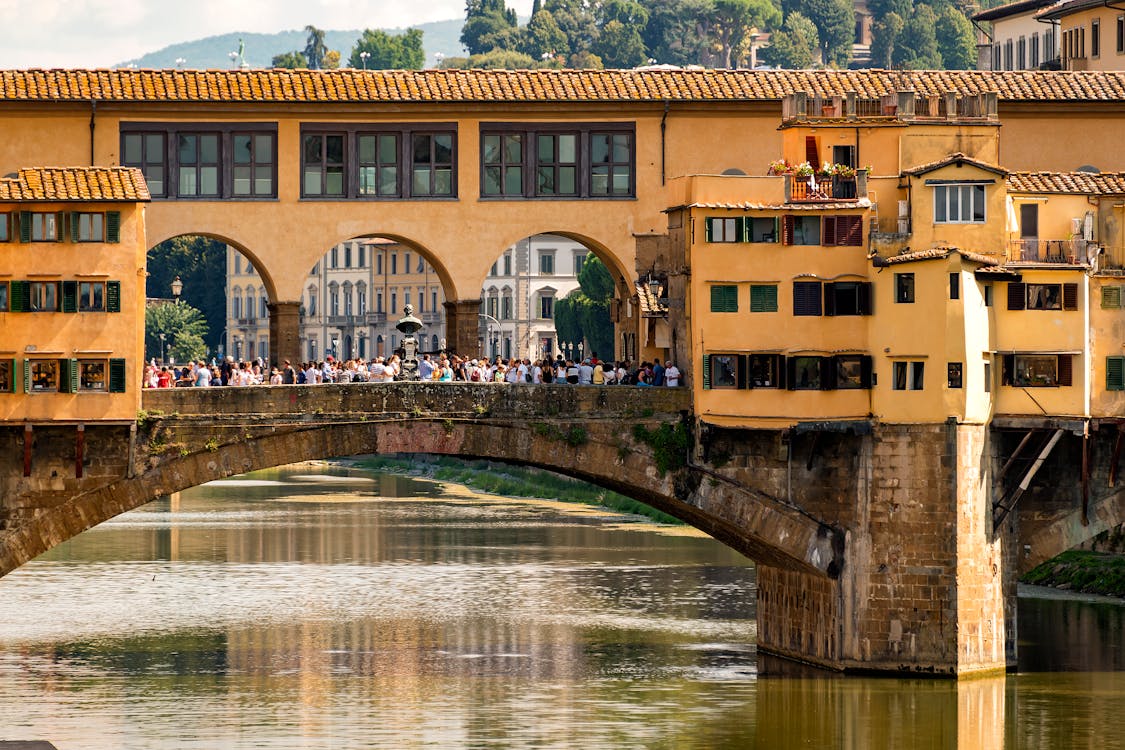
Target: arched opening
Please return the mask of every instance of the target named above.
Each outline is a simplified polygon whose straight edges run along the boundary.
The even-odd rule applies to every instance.
[[[613,254],[588,238],[565,232],[550,232],[522,238],[501,252],[488,270],[482,288],[478,332],[478,353],[489,358],[577,359],[595,356],[602,360],[633,359],[636,354],[617,344],[617,329],[635,332],[632,281],[626,278]]]

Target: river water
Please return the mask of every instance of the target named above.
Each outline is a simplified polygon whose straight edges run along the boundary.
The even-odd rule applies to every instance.
[[[683,529],[658,526],[579,506],[477,495],[459,486],[336,467],[301,465],[219,482],[158,502],[98,526],[0,580],[0,740],[49,740],[60,750],[170,748],[669,748],[1125,748],[1125,607],[1120,602],[1021,597],[1021,671],[1004,677],[955,681],[768,674],[754,647],[755,574],[751,563],[716,542]]]

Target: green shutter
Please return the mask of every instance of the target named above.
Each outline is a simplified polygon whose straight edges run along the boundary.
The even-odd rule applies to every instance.
[[[738,306],[738,287],[731,285],[711,285],[711,312],[737,312]]]
[[[61,310],[65,313],[76,313],[78,308],[78,281],[62,281],[62,301]]]
[[[15,358],[8,360],[8,368],[9,375],[7,392],[12,393],[16,392],[16,382],[17,374],[16,365],[17,361]]]
[[[1121,286],[1102,286],[1102,292],[1101,307],[1104,309],[1119,309],[1121,306]]]
[[[1125,390],[1125,357],[1106,357],[1106,389],[1110,391],[1120,391]]]
[[[116,243],[120,242],[120,212],[114,211],[110,211],[105,213],[105,241],[109,243]]]
[[[64,221],[66,214],[60,211],[56,213],[56,231],[55,242],[63,242],[66,240],[65,227]]]
[[[121,281],[106,281],[106,308],[107,312],[121,312]]]
[[[126,360],[122,358],[114,358],[109,360],[109,392],[114,393],[122,393],[126,392]]]
[[[31,377],[31,362],[28,358],[23,361],[23,393],[30,393]]]
[[[31,226],[32,222],[31,218],[32,214],[28,211],[21,211],[19,214],[19,227],[20,243],[29,243],[31,240]]]
[[[751,285],[751,312],[776,312],[778,309],[777,296],[777,289],[776,285]]]
[[[28,281],[12,281],[10,284],[10,304],[9,309],[13,312],[26,312],[28,308],[30,290]]]
[[[709,243],[713,241],[713,227],[712,225],[713,219],[709,217],[704,219],[705,231],[705,241]]]
[[[702,359],[702,373],[703,389],[708,391],[711,387],[710,364],[710,356],[705,354]]]
[[[76,359],[67,359],[65,358],[58,361],[59,367],[59,391],[67,393],[76,393],[78,390],[78,364]]]
[[[80,221],[78,212],[69,212],[70,233],[71,243],[77,243],[80,241],[79,234]],[[61,225],[59,235],[62,236]]]

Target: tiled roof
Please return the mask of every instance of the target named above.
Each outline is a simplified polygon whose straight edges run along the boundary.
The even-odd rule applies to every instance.
[[[108,69],[44,70],[0,70],[0,101],[88,101],[317,103],[326,102],[519,102],[632,101],[641,102],[778,100],[797,90],[816,96],[841,96],[852,90],[861,98],[873,98],[903,90],[912,90],[921,96],[936,96],[951,92],[968,95],[996,91],[1002,101],[1125,101],[1125,71],[1060,71],[710,70],[424,70],[420,71],[304,70],[154,70]]]
[[[638,281],[634,283],[635,289],[638,299],[638,304],[642,315],[667,315],[669,309],[666,303],[662,303],[659,297],[653,294],[644,281]]]
[[[1059,20],[1069,15],[1092,8],[1111,7],[1105,0],[1059,0],[1035,15],[1036,20],[1044,21]]]
[[[1003,260],[1003,256],[982,254],[953,247],[936,247],[930,249],[901,253],[897,255],[883,258],[875,265],[892,265],[934,259],[946,258],[950,255],[956,253],[966,260],[983,264],[989,267]]]
[[[1053,4],[1054,0],[1017,0],[1019,1],[980,11],[972,16],[973,21],[992,21],[1036,10]]]
[[[15,178],[0,178],[0,201],[19,202],[42,201],[111,201],[115,202],[150,201],[150,194],[141,171],[135,168],[113,167],[45,167],[20,169]]]
[[[1005,175],[1009,172],[1002,167],[969,157],[962,153],[956,152],[930,163],[915,166],[902,172],[903,174],[916,176],[927,173],[948,165],[956,163],[963,164],[968,164],[987,171],[999,174]]]
[[[1012,172],[1007,177],[1007,187],[1009,192],[1020,193],[1044,193],[1100,195],[1125,195],[1125,172],[1090,173],[1086,172]]]
[[[745,201],[741,202],[698,202],[664,209],[664,213],[686,208],[720,209],[729,210],[761,210],[784,211],[823,211],[827,209],[838,210],[870,208],[872,204],[869,198],[861,198],[854,201],[828,200],[822,202],[810,201],[804,201],[797,203],[766,203]]]

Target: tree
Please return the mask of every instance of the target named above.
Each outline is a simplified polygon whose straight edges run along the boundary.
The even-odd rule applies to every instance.
[[[910,18],[906,20],[893,58],[896,65],[909,69],[941,69],[941,61],[935,32],[936,16],[929,5],[922,4],[915,8]]]
[[[196,360],[206,357],[208,349],[205,339],[209,333],[207,323],[199,309],[181,301],[170,302],[166,301],[145,307],[145,347],[147,358],[159,358],[163,354],[165,360],[173,359],[177,362],[184,362]],[[164,334],[163,342],[160,334]]]
[[[216,349],[226,324],[226,244],[206,237],[185,235],[174,238],[157,245],[149,251],[147,263],[148,277],[146,284],[146,297],[166,300],[169,296],[172,281],[178,276],[183,284],[182,301],[202,312],[206,321],[208,333],[204,334],[206,346]]]
[[[599,33],[596,19],[590,3],[585,0],[545,0],[543,8],[551,13],[556,23],[567,38],[569,46],[567,54],[572,56],[590,50]]]
[[[596,55],[610,68],[630,68],[642,65],[648,60],[646,49],[637,27],[625,25],[617,20],[611,20],[602,27],[598,39],[590,50]]]
[[[606,267],[594,254],[590,252],[578,274],[579,289],[572,292],[565,298],[558,301],[555,306],[555,326],[560,342],[569,342],[573,350],[580,343],[584,342],[584,354],[597,352],[603,357],[609,357],[614,350],[614,328],[609,313],[609,304],[613,297],[615,289],[614,281]]]
[[[508,8],[503,0],[466,0],[466,21],[462,29],[460,40],[472,55],[482,54],[496,48],[514,48],[518,38],[517,16],[514,10]]]
[[[801,13],[811,21],[817,28],[822,59],[827,64],[832,64],[839,67],[845,67],[851,56],[851,49],[855,34],[855,19],[853,3],[848,0],[803,0],[800,4]]]
[[[892,13],[896,14],[901,19],[908,18],[912,13],[914,5],[913,0],[868,0],[868,8],[875,20],[883,18]]]
[[[680,65],[699,64],[702,58],[707,39],[702,27],[702,19],[706,17],[708,0],[649,0],[646,5],[649,12],[649,20],[642,34],[649,56],[661,63]]]
[[[971,23],[966,16],[952,6],[945,6],[940,10],[936,25],[936,37],[943,68],[948,70],[959,69],[971,69],[976,67],[976,45]]]
[[[731,68],[734,50],[738,49],[752,28],[773,28],[780,25],[782,18],[780,10],[769,0],[714,0],[713,9],[709,17],[714,41],[718,43],[723,67]]]
[[[813,23],[798,12],[794,11],[789,14],[781,31],[773,33],[770,46],[764,49],[761,54],[764,61],[781,68],[804,69],[812,67],[816,60],[820,48],[817,29]]]
[[[325,32],[309,24],[305,29],[308,34],[304,55],[308,62],[309,69],[321,69],[323,66],[323,61],[328,50],[325,44]]]
[[[523,53],[511,50],[501,49],[493,49],[488,52],[468,57],[446,58],[443,62],[443,69],[492,69],[515,70],[542,67],[538,61]]]
[[[549,11],[540,10],[531,17],[521,39],[520,51],[535,60],[541,60],[548,56],[552,58],[559,55],[565,56],[569,50],[569,42]]]
[[[897,44],[904,28],[904,21],[898,14],[892,12],[875,21],[872,28],[872,40],[871,51],[873,64],[877,67],[888,69],[894,67],[895,61]]]
[[[349,59],[349,65],[354,68],[385,69],[421,69],[425,62],[425,54],[423,46],[423,32],[418,29],[409,29],[399,35],[391,35],[381,30],[366,29],[357,41],[351,52]],[[365,61],[360,55],[365,51],[369,56]]]
[[[339,50],[329,50],[325,55],[322,65],[323,69],[330,70],[334,70],[340,68],[341,56]]]
[[[273,68],[298,69],[308,68],[308,62],[303,53],[298,51],[293,51],[280,54],[273,57],[271,63]]]

